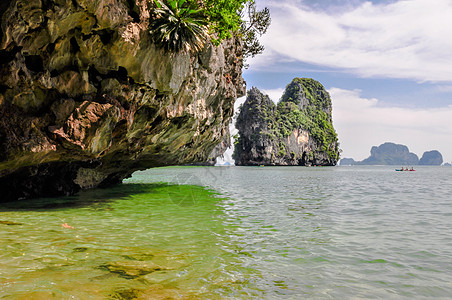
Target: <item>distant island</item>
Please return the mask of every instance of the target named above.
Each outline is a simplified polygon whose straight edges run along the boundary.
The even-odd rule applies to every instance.
[[[436,150],[434,150],[425,152],[424,153],[419,162],[419,165],[441,165],[443,162],[443,158],[440,152]]]
[[[371,148],[371,155],[367,158],[361,161],[356,161],[351,158],[344,158],[340,160],[340,165],[406,165],[404,166],[413,165],[440,165],[444,162],[440,151],[434,150],[425,152],[420,160],[417,155],[409,151],[408,147],[404,145],[387,142],[385,143]]]
[[[358,163],[352,158],[343,158],[339,161],[339,165],[348,166],[352,165],[356,165]]]
[[[339,158],[338,138],[332,123],[332,106],[329,94],[319,82],[309,78],[295,78],[286,88],[277,106],[267,95],[262,94],[257,88],[252,88],[248,93],[247,99],[240,109],[236,124],[238,131],[235,144],[233,157],[236,165],[293,165],[310,166],[314,165],[329,166],[336,165]]]

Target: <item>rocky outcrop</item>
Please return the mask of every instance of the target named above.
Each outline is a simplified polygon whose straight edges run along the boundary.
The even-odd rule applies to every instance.
[[[206,160],[214,147],[227,135],[235,99],[244,94],[244,82],[241,76],[241,40],[235,39],[227,40],[217,47],[210,44],[199,54],[182,53],[167,55],[153,45],[148,32],[150,1],[107,0],[103,1],[81,0],[9,0],[1,2],[0,95],[0,187],[3,201],[41,196],[69,195],[80,189],[119,183],[136,170],[159,166],[180,164]]]
[[[416,165],[419,163],[419,159],[416,154],[409,152],[408,146],[387,142],[379,146],[373,146],[371,149],[371,156],[364,160],[360,162],[356,162],[356,164],[365,165]]]
[[[443,158],[440,152],[436,150],[431,150],[433,151],[429,151],[425,152],[419,161],[419,165],[436,165],[438,166],[442,164],[443,162]]]
[[[274,104],[269,97],[263,94],[256,88],[252,88],[248,93],[247,99],[240,109],[236,124],[238,131],[233,158],[236,165],[294,165],[309,166],[314,165],[331,166],[337,163],[339,156],[337,136],[332,124],[331,108],[331,100],[329,95],[322,85],[313,79],[295,78],[287,87],[278,105]]]

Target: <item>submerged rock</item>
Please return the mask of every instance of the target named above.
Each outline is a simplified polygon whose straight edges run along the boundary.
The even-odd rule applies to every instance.
[[[111,293],[109,296],[110,299],[139,299],[139,298],[143,293],[143,291],[139,289],[130,288],[128,289],[118,289]]]
[[[312,79],[302,78],[295,78],[287,87],[279,103],[275,105],[271,99],[256,88],[252,88],[248,93],[247,99],[241,108],[237,119],[236,126],[239,132],[237,138],[233,157],[237,165],[294,165],[309,166],[314,165],[331,166],[336,164],[339,158],[339,152],[337,136],[332,124],[332,106],[329,94],[320,83]]]
[[[227,134],[235,99],[244,94],[244,81],[241,76],[242,60],[242,48],[240,39],[236,38],[224,41],[218,48],[209,43],[201,53],[193,54],[181,53],[169,55],[154,47],[148,32],[150,1],[129,1],[125,0],[91,1],[85,0],[43,1],[7,0],[0,3],[1,32],[0,57],[0,177],[1,201],[36,197],[74,194],[81,189],[117,184],[137,170],[153,167],[206,161],[215,146],[219,144]]]
[[[131,279],[139,277],[157,271],[163,270],[167,270],[167,269],[159,266],[151,262],[147,261],[146,262],[142,261],[119,261],[117,262],[113,262],[105,264],[99,267],[101,269],[105,269],[112,273],[118,274],[124,278]]]
[[[172,286],[167,286],[160,284],[151,284],[148,288],[144,289],[137,289],[133,288],[123,289],[118,289],[109,295],[109,299],[128,299],[147,300],[152,299],[159,300],[182,299],[198,299],[197,295],[192,295],[187,291],[182,291]]]
[[[16,222],[10,221],[1,221],[0,219],[0,224],[5,225],[23,225],[23,223]]]

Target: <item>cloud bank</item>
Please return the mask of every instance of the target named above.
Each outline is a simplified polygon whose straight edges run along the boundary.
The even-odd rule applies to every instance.
[[[371,99],[361,98],[359,90],[350,91],[332,87],[329,91],[333,101],[333,120],[343,151],[343,157],[351,157],[357,160],[361,160],[369,156],[371,147],[380,145],[385,142],[392,142],[405,145],[420,158],[425,151],[437,150],[442,153],[444,161],[450,162],[452,158],[452,141],[449,136],[452,131],[452,106],[438,109],[418,109],[391,107],[379,107],[377,99]]]
[[[272,23],[267,33],[260,39],[266,48],[266,52],[250,61],[254,68],[268,66],[270,61],[276,63],[280,60],[294,60],[316,65],[334,68],[346,69],[358,75],[365,77],[405,78],[423,82],[452,82],[452,69],[450,65],[452,57],[452,0],[402,0],[387,4],[376,4],[365,2],[358,6],[351,7],[347,10],[333,11],[329,10],[318,11],[306,6],[300,1],[289,1],[284,3],[277,1],[263,1],[262,4],[270,8],[272,16]]]

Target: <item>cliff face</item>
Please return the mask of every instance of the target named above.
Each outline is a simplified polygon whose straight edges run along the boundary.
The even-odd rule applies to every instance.
[[[1,2],[0,93],[0,188],[3,201],[41,196],[68,195],[80,189],[119,183],[136,170],[159,166],[181,164],[206,160],[209,154],[227,133],[235,99],[244,94],[244,82],[241,76],[241,44],[239,39],[226,40],[218,47],[209,45],[200,53],[195,55],[183,53],[167,55],[153,45],[146,29],[149,21],[148,0],[107,0],[10,0]]]
[[[274,104],[268,96],[264,95],[256,88],[251,89],[245,102],[241,108],[237,119],[236,126],[239,132],[235,147],[234,158],[237,165],[300,165],[304,166],[319,165],[327,166],[336,165],[339,155],[337,136],[332,124],[331,109],[331,100],[328,94],[321,84],[311,79],[295,78],[287,87],[278,105]]]
[[[270,164],[274,161],[272,159],[274,142],[270,137],[272,133],[272,126],[274,121],[272,117],[275,111],[275,106],[271,99],[267,96],[262,94],[258,89],[253,87],[248,93],[245,103],[240,108],[240,112],[237,118],[236,127],[239,132],[235,142],[233,158],[236,165],[253,165]]]

